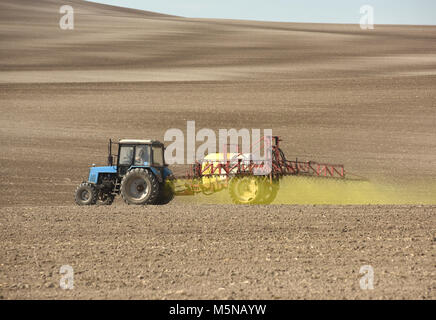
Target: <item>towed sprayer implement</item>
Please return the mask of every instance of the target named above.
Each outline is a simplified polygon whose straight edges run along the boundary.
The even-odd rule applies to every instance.
[[[205,157],[202,161],[198,161],[192,166],[185,176],[171,178],[175,195],[192,195],[199,193],[209,195],[227,188],[234,204],[269,204],[274,200],[280,187],[280,179],[286,176],[306,176],[328,178],[345,179],[345,171],[343,165],[321,163],[310,161],[287,160],[279,146],[280,138],[275,135],[272,140],[272,145],[266,145],[264,149],[269,149],[270,158],[263,160],[256,160],[249,154],[236,153],[224,154],[212,154]]]

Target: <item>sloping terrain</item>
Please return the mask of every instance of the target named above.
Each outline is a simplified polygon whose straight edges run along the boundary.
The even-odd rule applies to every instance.
[[[0,155],[0,297],[6,298],[390,298],[435,299],[435,283],[436,123],[436,26],[379,26],[366,32],[357,25],[306,24],[182,18],[79,1],[29,0],[1,0],[0,5]],[[344,164],[348,172],[368,177],[378,191],[390,187],[393,197],[365,198],[357,187],[351,189],[359,204],[397,204],[393,206],[300,206],[279,204],[311,203],[311,190],[298,202],[291,182],[278,196],[275,207],[191,204],[202,198],[177,199],[168,206],[136,209],[118,202],[112,207],[79,208],[73,205],[74,189],[87,175],[89,164],[105,164],[107,138],[152,138],[162,140],[166,130],[177,127],[185,131],[187,120],[196,120],[196,128],[270,128],[283,138],[283,149],[288,157]],[[71,264],[77,273],[74,291],[64,291],[58,288],[60,265]],[[375,269],[375,290],[359,290],[359,266],[370,263]],[[68,4],[74,8],[74,30],[59,29],[59,7]],[[331,204],[343,204],[350,191],[329,188]]]

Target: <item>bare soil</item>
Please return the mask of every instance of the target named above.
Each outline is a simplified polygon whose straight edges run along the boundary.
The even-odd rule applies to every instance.
[[[436,209],[435,205],[377,205],[321,206],[303,205],[239,206],[220,204],[198,204],[195,200],[177,199],[167,206],[133,207],[118,201],[111,207],[80,208],[73,204],[74,188],[86,177],[89,164],[105,164],[107,138],[151,138],[161,140],[168,128],[186,128],[186,120],[195,120],[197,128],[270,128],[283,138],[283,148],[288,157],[344,164],[348,171],[378,181],[407,186],[417,183],[434,186],[436,172],[436,27],[408,26],[377,26],[373,31],[362,31],[357,25],[327,25],[181,18],[75,1],[7,1],[0,2],[0,177],[0,296],[5,299],[66,298],[145,298],[160,299],[183,298],[245,298],[436,299],[435,251]],[[75,9],[75,30],[63,32],[58,26],[60,5],[71,4]],[[61,265],[71,265],[75,272],[74,290],[59,289]],[[360,290],[361,265],[372,265],[375,273],[374,290]]]
[[[73,206],[2,208],[1,241],[2,271],[0,275],[1,294],[3,298],[76,298],[93,299],[97,298],[198,299],[334,299],[434,299],[436,288],[434,214],[436,207],[416,206],[281,206],[185,205],[173,203],[166,206],[155,206],[147,208],[130,207],[120,204],[110,207],[81,208]],[[59,287],[60,276],[59,271],[61,265],[71,265],[75,270],[74,290],[64,290]],[[361,290],[359,269],[364,265],[371,265],[374,270],[374,290]]]

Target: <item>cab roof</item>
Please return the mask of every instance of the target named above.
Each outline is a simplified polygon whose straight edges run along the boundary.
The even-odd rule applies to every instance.
[[[119,144],[162,144],[161,142],[154,140],[150,140],[132,139],[121,139],[120,141],[119,139]]]

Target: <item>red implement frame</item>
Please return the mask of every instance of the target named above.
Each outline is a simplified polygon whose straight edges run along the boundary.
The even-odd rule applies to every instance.
[[[322,177],[345,178],[345,173],[344,166],[340,164],[334,164],[320,163],[312,161],[303,162],[298,160],[294,161],[290,161],[286,159],[283,152],[279,147],[280,138],[276,136],[272,138],[274,139],[274,144],[272,148],[273,155],[272,168],[273,175],[308,175]]]
[[[192,167],[190,172],[185,176],[180,178],[185,178],[192,179],[213,176],[227,176],[229,177],[243,175],[254,175],[254,170],[258,170],[264,168],[268,168],[266,175],[276,178],[289,175],[304,175],[320,177],[341,178],[345,178],[345,173],[344,166],[340,164],[334,164],[320,163],[312,161],[291,161],[286,159],[284,154],[279,146],[280,138],[274,135],[272,149],[272,161],[248,161],[242,160],[212,161],[196,162]]]

